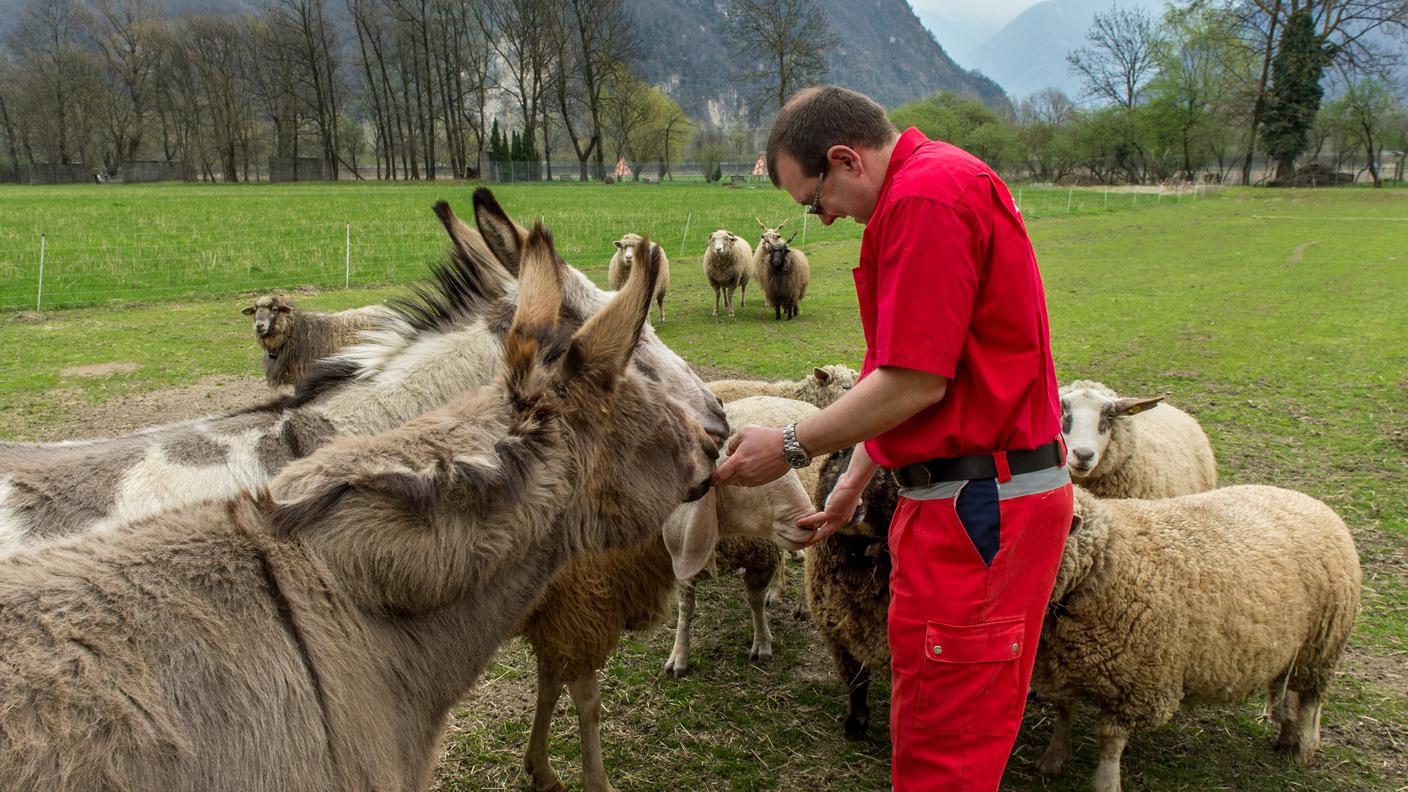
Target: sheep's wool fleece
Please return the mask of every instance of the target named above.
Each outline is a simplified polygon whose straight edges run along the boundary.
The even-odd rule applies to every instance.
[[[1235,702],[1265,690],[1291,668],[1290,691],[1323,691],[1349,635],[1360,601],[1360,567],[1353,540],[1342,520],[1326,505],[1302,493],[1267,486],[1237,486],[1172,499],[1099,501],[1078,488],[1076,514],[1082,519],[1069,538],[1053,595],[1054,609],[1043,636],[1032,685],[1041,694],[1059,699],[1088,698],[1098,702],[1104,718],[1126,728],[1151,728],[1168,721],[1183,702]]]

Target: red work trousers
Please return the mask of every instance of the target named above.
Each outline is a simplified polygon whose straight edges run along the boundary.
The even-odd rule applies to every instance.
[[[997,789],[1022,719],[1042,624],[1072,516],[1072,490],[1069,484],[1047,491],[999,500],[993,480],[968,482],[956,497],[934,500],[900,499],[889,533],[892,563],[889,639],[892,662],[891,732],[893,747],[892,781],[895,792],[988,792]]]

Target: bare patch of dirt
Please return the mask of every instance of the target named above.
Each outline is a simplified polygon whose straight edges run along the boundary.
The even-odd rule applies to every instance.
[[[13,432],[16,440],[31,442],[45,442],[115,436],[143,428],[211,415],[228,413],[268,401],[275,395],[260,377],[218,376],[204,379],[192,386],[162,389],[93,405],[82,397],[76,389],[61,389],[50,392],[57,417],[37,427],[21,418],[11,425],[11,418],[0,418],[0,431]]]
[[[95,378],[105,377],[115,374],[130,373],[140,369],[142,365],[129,362],[113,362],[71,367],[63,369],[59,372],[61,377],[72,377]]]
[[[1300,263],[1303,258],[1305,251],[1310,247],[1321,243],[1317,240],[1300,244],[1294,248],[1290,256],[1289,263],[1294,264]]]

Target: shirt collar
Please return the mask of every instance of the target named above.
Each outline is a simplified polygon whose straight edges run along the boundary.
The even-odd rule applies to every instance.
[[[895,176],[909,158],[921,145],[930,142],[923,132],[915,127],[910,127],[899,137],[894,146],[888,165],[881,192],[876,204],[877,208],[882,205]]]

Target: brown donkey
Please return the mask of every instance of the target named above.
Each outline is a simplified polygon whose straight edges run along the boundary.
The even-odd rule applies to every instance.
[[[717,452],[715,443],[664,387],[630,367],[658,269],[641,265],[613,301],[572,333],[558,324],[564,273],[547,232],[538,225],[522,244],[518,310],[505,338],[505,362],[494,383],[463,394],[444,407],[377,436],[340,438],[286,467],[261,495],[198,504],[141,520],[118,531],[82,535],[0,560],[0,665],[0,778],[12,789],[285,792],[289,790],[417,791],[428,786],[446,718],[563,563],[584,550],[634,545],[658,530],[678,504],[705,494]],[[668,546],[708,553],[710,537],[669,536]],[[709,523],[675,521],[670,532]]]

